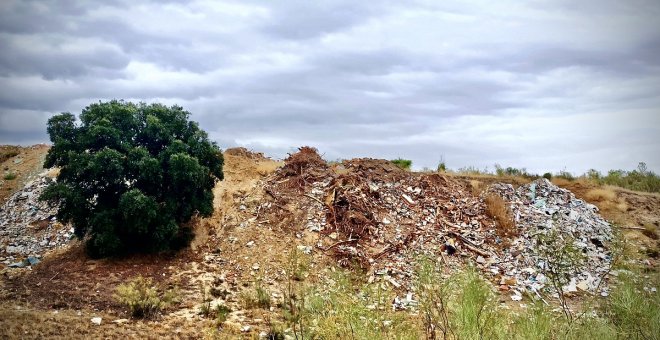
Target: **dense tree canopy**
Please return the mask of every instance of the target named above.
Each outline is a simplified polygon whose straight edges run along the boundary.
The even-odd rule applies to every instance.
[[[177,106],[168,107],[160,104],[138,104],[114,100],[90,105],[83,110],[78,124],[75,116],[69,113],[58,114],[49,120],[47,129],[53,144],[47,155],[45,166],[61,168],[57,180],[46,189],[42,198],[59,204],[58,217],[62,222],[71,222],[78,237],[87,239],[88,249],[93,256],[106,256],[130,252],[147,252],[165,250],[183,241],[190,235],[182,226],[196,214],[208,217],[213,211],[213,188],[216,181],[223,178],[223,157],[218,147],[196,123],[188,120],[190,113]]]

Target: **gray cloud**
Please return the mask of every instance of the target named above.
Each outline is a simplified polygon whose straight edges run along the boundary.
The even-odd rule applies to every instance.
[[[0,143],[46,143],[45,122],[50,115],[63,111],[78,112],[91,102],[116,98],[183,105],[222,147],[243,145],[281,158],[302,144],[317,146],[328,160],[361,156],[412,159],[417,167],[434,167],[443,156],[452,168],[471,165],[483,168],[498,163],[541,171],[630,168],[643,159],[656,171],[660,170],[660,46],[660,6],[656,2],[570,1],[534,1],[525,6],[506,2],[491,3],[414,1],[404,5],[388,1],[262,2],[167,1],[58,2],[13,0],[0,5]]]

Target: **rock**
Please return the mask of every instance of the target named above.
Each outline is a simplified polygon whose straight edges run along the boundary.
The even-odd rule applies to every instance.
[[[17,262],[9,264],[8,267],[13,268],[23,268],[27,266],[28,265],[24,262],[26,261],[19,261],[21,262]]]
[[[254,241],[250,241],[246,243],[247,248],[248,247],[250,247],[254,246],[255,242]]]
[[[304,254],[308,255],[312,253],[312,247],[310,246],[298,245],[297,248],[300,251]]]
[[[241,332],[249,332],[251,330],[251,326],[250,325],[246,325],[241,327]]]
[[[486,260],[480,255],[476,258],[476,262],[480,264],[482,264],[486,263]]]
[[[589,285],[587,281],[585,280],[577,284],[577,288],[582,291],[588,291],[589,289]]]
[[[112,322],[116,324],[122,324],[127,323],[130,321],[127,319],[119,319],[112,321]]]
[[[95,318],[91,318],[91,322],[96,325],[101,325],[102,321],[102,318],[100,317],[93,317]]]

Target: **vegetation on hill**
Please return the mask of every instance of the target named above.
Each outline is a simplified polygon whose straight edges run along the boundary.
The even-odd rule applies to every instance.
[[[397,159],[391,160],[391,162],[400,168],[406,170],[410,170],[412,165],[412,161],[410,160],[399,158]]]
[[[41,198],[59,204],[58,218],[64,222],[71,222],[79,239],[88,236],[87,247],[91,255],[101,257],[130,252],[148,252],[169,249],[180,245],[192,236],[188,228],[181,227],[196,214],[209,217],[213,210],[213,188],[216,181],[223,178],[223,158],[218,147],[196,123],[188,120],[190,113],[177,106],[168,107],[160,104],[147,105],[114,100],[90,105],[81,112],[79,125],[72,113],[62,113],[49,119],[47,129],[53,144],[47,155],[44,167],[61,167],[57,180],[47,188]]]

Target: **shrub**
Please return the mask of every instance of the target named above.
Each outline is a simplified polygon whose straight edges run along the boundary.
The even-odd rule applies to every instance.
[[[437,171],[440,172],[446,172],[447,168],[446,169],[446,164],[444,160],[440,161],[437,167]]]
[[[3,176],[4,180],[12,180],[16,179],[17,175],[15,173],[11,172],[7,173]]]
[[[216,144],[209,141],[206,133],[198,128],[197,123],[188,121],[190,113],[177,106],[168,107],[158,104],[147,105],[114,100],[90,105],[81,112],[79,125],[71,113],[62,113],[48,120],[48,130],[53,146],[48,152],[44,167],[61,167],[57,180],[46,189],[41,198],[59,204],[58,217],[64,223],[71,222],[78,238],[89,236],[86,245],[91,256],[101,257],[130,252],[150,252],[170,249],[190,239],[191,233],[179,227],[195,215],[210,216],[213,211],[213,188],[216,181],[222,179],[223,158]]]
[[[617,186],[637,191],[656,192],[660,192],[660,176],[649,170],[644,162],[640,162],[637,169],[632,171],[618,170],[610,170],[606,176],[600,176],[594,179],[598,184],[605,184]],[[591,179],[593,179],[587,172],[586,176]]]
[[[404,170],[410,170],[412,165],[412,161],[410,160],[409,160],[398,158],[390,161],[398,167]]]
[[[544,173],[542,177],[548,180],[552,180],[552,174],[548,172],[547,172],[545,173]]]
[[[564,169],[564,170],[559,171],[559,173],[555,175],[556,178],[560,178],[569,181],[573,181],[575,180],[575,176],[569,172]]]
[[[115,298],[118,302],[128,307],[132,317],[141,318],[147,318],[151,317],[177,300],[178,294],[176,290],[169,290],[160,295],[157,286],[154,285],[151,279],[145,278],[139,276],[128,283],[119,285],[116,289]]]

